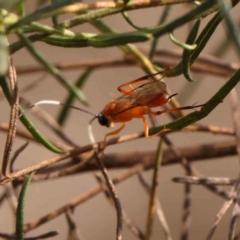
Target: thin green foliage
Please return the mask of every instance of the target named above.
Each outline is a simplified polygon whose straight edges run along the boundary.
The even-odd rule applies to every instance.
[[[218,12],[209,22],[199,35],[199,36],[195,42],[196,46],[195,50],[191,53],[190,59],[189,61],[190,65],[194,63],[194,62],[200,54],[208,42],[211,37],[214,33],[217,27],[221,21],[222,19],[220,14]],[[171,77],[180,75],[183,71],[183,61],[181,60],[174,68],[169,71],[168,70],[167,76],[171,76]]]
[[[8,67],[8,63],[9,51],[6,41],[6,37],[4,33],[0,32],[0,64],[1,62],[0,67],[0,75],[5,75],[7,73]]]
[[[82,104],[87,105],[88,105],[86,98],[82,92],[68,81],[61,75],[60,74],[58,69],[56,68],[51,64],[34,48],[31,43],[25,36],[21,30],[18,30],[18,34],[21,40],[25,43],[26,47],[36,60],[38,60],[48,71],[51,75],[55,78],[68,90],[77,97]]]
[[[231,40],[233,41],[238,51],[238,54],[240,54],[240,34],[239,29],[240,28],[236,27],[230,14],[230,10],[232,7],[232,3],[227,3],[222,0],[218,0],[220,9],[223,16],[226,22],[228,31],[230,35]]]
[[[159,24],[157,25],[161,25],[164,24],[170,12],[171,8],[170,4],[168,7],[167,5],[164,9],[162,16],[160,17]],[[158,37],[155,37],[153,41],[149,55],[150,60],[153,59],[154,54],[157,47],[157,46],[159,39]]]
[[[196,22],[188,34],[185,43],[178,40],[171,35],[171,41],[183,49],[183,53],[178,63],[170,69],[165,62],[166,71],[163,76],[172,77],[183,74],[188,81],[194,81],[189,68],[197,59],[214,34],[219,24],[225,19],[232,39],[240,52],[239,30],[232,19],[229,9],[237,4],[237,0],[232,1],[232,6],[227,7],[223,0],[199,1],[195,7],[193,0],[134,1],[102,1],[89,4],[78,1],[58,0],[51,0],[51,4],[43,7],[31,13],[25,13],[25,7],[26,1],[17,1],[18,4],[0,10],[0,84],[7,101],[11,103],[11,94],[6,76],[8,65],[9,54],[13,54],[22,48],[26,48],[42,67],[57,80],[57,84],[62,85],[66,91],[65,106],[61,110],[58,119],[59,124],[63,125],[70,113],[68,105],[73,105],[75,99],[79,100],[83,105],[88,106],[88,102],[82,91],[82,87],[88,80],[91,74],[100,64],[94,68],[90,67],[92,62],[85,66],[85,70],[74,84],[62,75],[57,67],[46,59],[44,57],[33,43],[37,41],[56,47],[61,50],[61,47],[68,48],[77,48],[80,54],[82,48],[90,48],[97,52],[97,48],[116,47],[123,53],[125,57],[148,73],[153,75],[156,71],[164,71],[158,66],[154,65],[152,61],[160,38],[166,34],[170,34],[186,24]],[[164,128],[173,131],[181,129],[202,119],[212,112],[225,98],[234,87],[240,82],[240,69],[235,74],[217,91],[201,109],[171,122],[163,126],[154,127],[149,130],[149,135],[155,134]],[[142,8],[156,7],[161,6],[165,8],[157,26],[139,27],[130,19],[127,12]],[[28,173],[56,163],[68,157],[73,157],[79,153],[94,149],[93,144],[78,149],[74,149],[65,155],[59,156],[11,174],[7,177],[1,179],[2,183],[24,176]],[[160,141],[157,155],[152,184],[152,194],[150,199],[146,232],[146,239],[150,239],[153,223],[153,218],[155,211],[155,203],[157,184],[157,178],[162,157],[162,141]],[[22,240],[24,225],[24,207],[26,191],[32,175],[27,177],[20,194],[17,212],[16,231],[16,238]],[[48,149],[59,154],[64,153],[46,139],[36,128],[24,113],[20,119],[32,135],[44,146]],[[113,15],[120,13],[130,26],[135,29],[119,32],[104,22],[102,18]],[[187,2],[192,8],[184,14],[167,21],[172,6]],[[144,51],[139,49],[134,43],[148,42],[153,41],[148,58]],[[90,23],[97,31],[82,32],[80,26],[84,23]],[[16,34],[20,39],[8,46],[7,39],[9,34]],[[199,32],[201,20],[213,13],[205,27]],[[52,23],[42,23],[41,19],[52,19]],[[179,105],[173,97],[170,102],[175,107]],[[66,13],[72,13],[64,15],[65,19],[58,17]],[[154,80],[158,80],[160,76],[153,76]],[[20,106],[19,113],[23,113]]]
[[[34,174],[34,172],[28,175],[27,175],[26,179],[23,184],[22,188],[20,192],[18,200],[18,204],[16,212],[16,240],[24,240],[24,236],[23,238],[24,232],[23,233],[24,225],[24,218],[25,202],[27,190],[29,186],[31,179]]]
[[[184,48],[183,53],[182,64],[183,62],[183,74],[188,81],[193,82],[194,80],[191,75],[190,70],[190,64],[191,66],[190,58],[192,50],[194,50],[196,47],[194,49],[190,49]],[[194,44],[196,38],[198,33],[201,21],[199,18],[195,23],[186,41],[186,44]],[[195,44],[194,46],[196,46]]]
[[[117,46],[129,57],[150,74],[154,73],[156,69],[161,72],[160,66],[154,66],[148,58],[137,48],[129,43],[131,43],[154,40],[150,55],[153,56],[158,38],[195,19],[203,18],[215,11],[218,11],[217,1],[203,1],[200,5],[195,7],[187,13],[170,22],[166,22],[166,18],[169,12],[170,6],[167,6],[161,19],[158,26],[146,28],[137,28],[137,31],[119,33],[114,31],[99,18],[120,12],[125,13],[125,18],[127,18],[126,13],[136,3],[130,2],[125,2],[125,6],[121,9],[115,8],[98,9],[91,11],[92,6],[84,6],[89,10],[84,10],[81,4],[72,5],[70,1],[62,1],[54,0],[51,4],[25,16],[24,17],[23,10],[18,21],[6,27],[7,32],[17,32],[20,38],[18,42],[12,43],[9,48],[12,54],[25,46],[29,51],[46,69],[52,76],[58,80],[60,84],[64,86],[71,97],[72,102],[73,96],[79,100],[82,104],[87,105],[87,101],[82,91],[72,84],[60,74],[58,69],[48,62],[32,44],[35,41],[42,41],[48,44],[60,47],[94,47],[99,48]],[[198,19],[187,39],[186,44],[176,41],[174,41],[184,48],[183,59],[173,68],[166,72],[166,76],[176,76],[183,73],[188,80],[193,81],[190,72],[190,67],[202,51],[222,19],[221,14],[217,13],[209,22],[199,35],[195,42],[200,22]],[[96,28],[102,32],[100,34],[92,33],[84,33],[72,31],[67,29],[88,21]],[[81,9],[77,16],[60,22],[56,19],[58,15],[68,11],[70,5],[74,6],[73,13],[77,8]],[[48,26],[34,21],[52,16],[53,26]],[[68,114],[64,108],[59,121],[62,123]],[[34,34],[26,37],[24,32],[27,26],[30,31]],[[49,148],[48,144],[40,138],[42,143]]]
[[[63,107],[59,114],[58,118],[58,122],[61,126],[65,123],[67,118],[69,115],[70,108],[68,106],[73,104],[75,97],[76,96],[70,93],[69,94],[64,102],[67,105],[63,106]],[[78,88],[82,88],[84,84],[87,80],[91,73],[93,72],[94,68],[88,68],[84,73],[80,75],[80,76],[77,80],[75,84],[76,87]]]
[[[156,204],[157,194],[158,188],[159,176],[162,160],[163,154],[163,150],[162,146],[163,142],[162,138],[160,138],[157,150],[156,155],[153,173],[152,180],[150,195],[148,210],[147,218],[146,231],[145,236],[146,234],[146,240],[150,240],[151,238],[153,225],[154,221],[154,217],[156,212]]]
[[[150,132],[150,135],[154,134],[164,129],[177,130],[181,129],[200,120],[204,118],[210,113],[219,105],[235,86],[239,83],[240,79],[240,68],[216,93],[207,103],[207,105],[203,106],[200,110],[189,114],[184,117],[183,117],[163,126],[155,127],[150,129],[149,134]]]
[[[20,120],[28,130],[40,143],[51,151],[55,152],[56,153],[63,153],[65,152],[56,147],[41,134],[34,125],[23,113],[21,106],[19,109],[19,113],[21,116]],[[6,78],[5,76],[0,76],[0,85],[2,88],[4,94],[9,103],[10,105],[11,103],[11,91]]]

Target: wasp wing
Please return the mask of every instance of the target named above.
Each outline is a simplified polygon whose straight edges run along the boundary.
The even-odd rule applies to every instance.
[[[163,94],[166,94],[166,84],[162,81],[154,81],[147,83],[140,86],[132,90],[120,97],[113,101],[116,103],[117,109],[115,109],[115,111],[114,116],[115,116],[127,110],[140,106],[148,106],[148,103],[152,101],[158,97]]]

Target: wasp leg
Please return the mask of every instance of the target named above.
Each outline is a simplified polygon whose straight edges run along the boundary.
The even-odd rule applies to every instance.
[[[151,111],[149,110],[148,114],[151,114],[155,116],[162,115],[160,114],[172,112],[180,110],[184,110],[193,109],[204,106],[209,104],[210,103],[205,103],[207,104],[195,105],[182,107],[169,109],[160,111]],[[151,138],[155,136],[160,135],[171,130],[172,129],[165,129],[165,128],[157,133],[150,136],[149,137],[148,130],[148,125],[146,120],[143,116],[142,118],[144,123],[144,129],[145,137],[147,138]]]
[[[124,94],[129,95],[135,94],[134,93],[134,89],[131,84],[124,84],[118,87],[118,91],[119,91]],[[123,85],[126,86],[128,86],[130,90],[128,90],[122,89]]]
[[[153,115],[156,116],[160,115],[164,113],[168,113],[177,111],[182,110],[186,110],[198,108],[209,104],[211,103],[206,103],[204,104],[198,105],[194,105],[182,107],[169,109],[164,110],[160,111],[149,111],[148,113]]]
[[[126,126],[126,122],[125,122],[121,125],[122,126],[114,131],[107,133],[104,138],[103,143],[103,149],[105,149],[106,145],[106,140],[108,136],[116,135],[117,134]]]
[[[170,131],[170,129],[165,129],[165,128],[154,134],[149,136],[149,128],[146,120],[145,117],[142,117],[143,122],[144,126],[144,128],[145,138],[149,139],[150,138],[154,138],[152,137],[158,136],[166,132]]]

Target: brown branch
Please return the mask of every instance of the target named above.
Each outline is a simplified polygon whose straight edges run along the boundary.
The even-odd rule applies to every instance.
[[[191,198],[192,194],[191,193],[191,187],[189,184],[185,184],[184,189],[184,194],[183,209],[182,222],[181,235],[180,239],[183,240],[187,240],[188,238],[191,220],[191,201],[192,203]],[[169,148],[175,156],[180,158],[181,160],[180,162],[184,169],[187,176],[192,175],[196,172],[192,167],[188,159],[181,154],[167,136],[164,136],[165,142]]]
[[[234,88],[230,93],[230,100],[231,104],[232,112],[233,125],[236,133],[236,148],[238,156],[239,162],[240,164],[240,122],[239,124],[240,118],[240,114],[238,97],[237,95],[236,88]],[[229,234],[229,238],[230,240],[234,239],[236,224],[236,222],[240,215],[239,201],[236,201],[234,206],[231,220],[230,225]],[[239,187],[236,191],[236,195],[239,194]],[[240,176],[239,174],[238,181],[239,183],[240,181]]]
[[[224,178],[218,177],[205,177],[201,178],[194,176],[186,176],[182,177],[176,177],[172,179],[174,182],[181,183],[186,183],[200,185],[229,185],[231,186],[236,183],[237,179]]]
[[[77,224],[74,217],[73,211],[72,209],[68,209],[66,212],[66,217],[69,229],[68,234],[68,239],[79,240],[83,239],[82,238],[80,234],[80,230],[78,229]]]
[[[159,199],[157,198],[155,199],[156,203],[156,210],[157,216],[162,227],[166,238],[168,240],[172,240],[170,229],[166,220],[161,204]],[[149,196],[150,196],[150,190],[151,192],[150,186],[146,181],[140,171],[138,174],[138,178],[141,184]]]
[[[21,153],[22,152],[24,151],[27,146],[28,146],[29,142],[27,142],[25,143],[17,149],[10,160],[9,166],[10,172],[11,174],[14,170],[13,169],[13,165],[15,161]]]
[[[50,238],[58,235],[60,233],[57,231],[49,231],[49,232],[33,237],[24,237],[24,240],[36,240]],[[16,238],[16,237],[10,234],[2,233],[0,233],[0,237],[8,239],[12,239],[15,240]]]
[[[52,116],[38,106],[35,106],[35,107],[31,109],[31,112],[46,126],[51,130],[58,136],[66,143],[70,145],[70,146],[79,147],[79,146],[70,139],[64,132],[62,128]],[[32,104],[24,98],[22,97],[20,97],[20,104],[26,108],[31,108]]]
[[[239,220],[240,214],[240,200],[238,199],[235,203],[235,205],[233,209],[232,217],[230,222],[229,233],[229,238],[227,239],[231,240],[234,240],[236,236],[235,233],[236,225],[238,218]]]
[[[29,141],[39,143],[30,133],[24,130],[17,129],[16,134],[17,136]],[[57,141],[51,140],[50,141],[51,143],[61,149],[67,150],[71,149],[71,146],[65,144],[65,143]],[[6,123],[1,123],[0,121],[0,131],[6,132],[6,134],[9,130],[9,125]]]
[[[233,63],[227,63],[223,62],[218,58],[213,56],[209,54],[205,54],[203,53],[198,58],[191,67],[191,71],[202,73],[209,74],[217,76],[228,77],[234,74],[239,67],[239,64]],[[177,59],[177,63],[181,58],[182,60],[182,52],[178,50],[172,50],[160,49],[155,51],[155,56],[159,56],[161,58],[163,57],[166,62],[166,58],[169,58],[169,62],[171,59],[175,59],[175,62]]]
[[[239,104],[236,90],[235,88],[229,93],[231,105],[232,110],[232,114],[233,124],[236,134],[236,145],[239,161],[240,164],[240,115]]]
[[[237,196],[237,192],[239,191],[240,187],[240,175],[238,176],[238,180],[235,184],[230,191],[230,198],[226,201],[225,201],[217,215],[215,221],[208,234],[206,238],[206,240],[208,240],[212,239],[214,233],[216,229],[222,218],[225,214],[229,208],[233,203]]]
[[[6,175],[7,169],[14,140],[16,135],[16,131],[17,127],[16,128],[18,118],[19,102],[17,79],[16,71],[11,57],[9,57],[9,78],[12,95],[11,110],[9,124],[9,130],[7,136],[4,152],[2,164],[2,173],[5,177]]]
[[[117,215],[117,221],[116,234],[117,232],[116,239],[118,240],[122,240],[122,209],[120,201],[115,187],[111,178],[110,177],[106,167],[105,166],[102,159],[104,154],[102,153],[104,152],[97,152],[97,150],[94,150],[94,157],[99,166],[100,169],[104,178],[110,194],[114,203]],[[102,155],[100,158],[99,155]]]
[[[123,1],[116,2],[112,1],[102,1],[94,3],[87,4],[85,3],[77,3],[66,6],[61,7],[56,10],[55,14],[72,13],[78,12],[81,11],[98,9],[107,8],[118,9],[123,7],[124,11],[133,10],[152,7],[168,5],[173,4],[192,3],[195,1],[191,0],[154,0],[150,1],[146,0],[131,0],[131,4],[127,4]],[[51,17],[53,13],[51,11],[50,14],[44,14],[44,18]]]
[[[99,186],[91,190],[85,194],[79,197],[72,200],[72,201],[65,205],[46,215],[33,222],[25,224],[24,229],[25,233],[45,223],[54,219],[60,215],[64,213],[70,208],[70,209],[75,207],[87,201],[103,191],[102,187]],[[112,180],[114,184],[117,184],[125,180],[134,175],[138,172],[143,170],[143,166],[140,164],[129,169],[125,172],[116,178]]]
[[[212,159],[217,160],[221,160],[218,158],[229,156],[236,155],[236,145],[235,141],[222,141],[214,143],[206,144],[199,144],[186,147],[180,147],[176,149],[181,153],[181,155],[186,158],[190,161],[200,161]],[[82,172],[98,170],[98,166],[92,161],[88,161],[91,154],[87,154],[87,156],[82,158],[76,156],[81,153],[86,149],[90,151],[92,145],[87,145],[84,149],[76,150],[72,153],[74,158],[70,160],[70,166],[69,163],[63,166],[59,165],[57,171],[55,167],[41,170],[40,172],[33,177],[33,181],[42,181],[46,179],[50,179],[65,176]],[[109,169],[124,168],[128,168],[138,164],[143,164],[144,169],[149,169],[153,167],[155,156],[155,151],[137,151],[133,152],[112,154],[105,155],[103,160],[105,166]],[[163,153],[163,165],[175,164],[179,164],[181,161],[181,157],[175,156],[172,152],[172,150],[165,150]],[[50,162],[59,161],[68,158],[70,154],[65,154],[47,160],[41,163],[45,165]],[[19,176],[24,176],[24,170],[17,172]],[[0,180],[2,184],[9,180],[4,178]],[[27,171],[32,170],[28,168]],[[76,164],[72,165],[75,161]]]
[[[210,74],[216,76],[227,77],[233,75],[239,67],[239,65],[235,63],[226,63],[222,62],[218,59],[208,54],[202,54],[194,63],[191,67],[191,71],[198,73]],[[60,63],[52,64],[60,70],[67,71],[78,70],[82,68],[94,67],[97,68],[120,67],[132,67],[136,63],[130,59],[116,59],[106,60],[102,59],[100,60],[89,60],[84,62]],[[166,50],[160,49],[156,51],[155,57],[156,55],[159,58],[154,60],[154,64],[155,64],[161,67],[167,67],[175,65],[182,57],[182,52],[175,50]],[[36,73],[40,72],[44,72],[46,70],[41,66],[32,65],[34,66],[20,66],[16,67],[18,75]]]
[[[145,237],[141,230],[136,226],[134,225],[128,216],[126,212],[122,209],[123,219],[123,221],[132,233],[140,240],[145,240]],[[100,186],[103,190],[104,191],[104,195],[110,204],[114,207],[114,204],[111,197],[109,192],[106,186],[106,185],[103,180],[102,177],[97,174],[95,174],[95,177]]]

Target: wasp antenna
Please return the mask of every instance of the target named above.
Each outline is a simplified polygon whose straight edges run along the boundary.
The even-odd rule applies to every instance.
[[[92,122],[99,117],[97,116],[99,115],[95,115],[95,117],[89,121],[88,128],[88,132],[89,138],[91,143],[94,144],[96,143],[96,141],[93,134],[92,127]]]
[[[93,116],[95,116],[97,115],[93,113],[84,109],[74,106],[59,102],[60,101],[52,100],[42,100],[40,101],[39,101],[30,106],[29,109],[30,109],[38,105],[48,104],[53,105],[59,105],[66,106],[70,108],[84,112]],[[19,119],[23,114],[22,112],[19,116]]]
[[[177,93],[175,93],[171,95],[168,97],[168,101],[169,100],[175,96],[179,94]]]
[[[39,101],[30,106],[29,109],[30,109],[38,105],[48,104],[53,105],[62,105],[59,101],[51,100],[42,100],[40,101]]]

